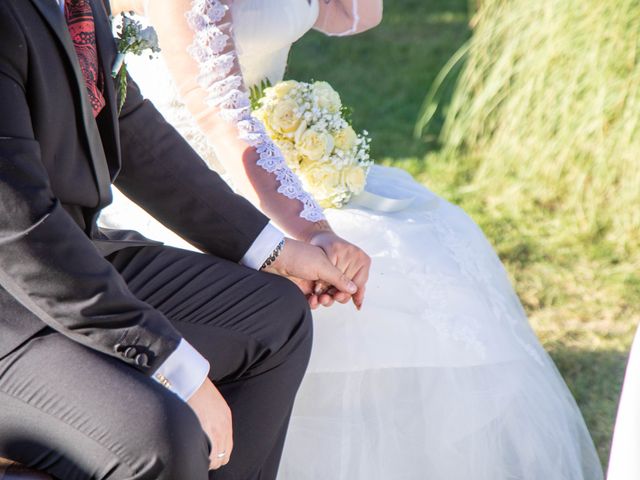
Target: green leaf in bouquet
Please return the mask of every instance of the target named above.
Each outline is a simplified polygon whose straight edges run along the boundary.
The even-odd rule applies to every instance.
[[[261,99],[265,96],[265,90],[268,88],[273,87],[269,79],[264,79],[258,84],[250,87],[249,91],[250,95],[251,109],[254,111],[260,108],[260,103]]]
[[[351,106],[343,105],[340,112],[343,119],[351,126],[353,126],[353,109]]]

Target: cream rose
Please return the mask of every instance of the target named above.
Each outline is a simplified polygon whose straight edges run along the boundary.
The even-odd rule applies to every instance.
[[[362,192],[366,185],[366,173],[365,169],[361,166],[352,166],[344,169],[342,173],[342,182],[347,186],[348,190],[354,194],[358,194]]]
[[[300,162],[300,156],[298,152],[293,143],[287,140],[276,140],[276,144],[282,153],[288,166],[295,170],[299,168]]]
[[[309,160],[317,162],[330,155],[334,147],[333,137],[326,133],[318,132],[309,128],[301,135],[299,140],[297,143],[297,147],[301,154],[308,158]]]
[[[307,128],[307,122],[304,120],[301,122],[293,136],[293,142],[296,143],[300,142],[302,135],[306,132]]]
[[[266,123],[268,123],[270,128],[276,132],[284,134],[291,133],[296,131],[301,122],[301,118],[296,114],[297,104],[292,100],[281,100],[275,104],[272,111],[266,117]]]
[[[334,136],[335,144],[336,148],[345,151],[350,151],[356,144],[357,138],[357,134],[351,126],[348,126],[343,129],[335,133]]]
[[[278,134],[273,130],[269,122],[269,117],[266,108],[261,108],[252,112],[252,116],[261,122],[264,126],[266,130],[270,137],[274,138]]]
[[[329,164],[315,165],[306,164],[302,163],[302,174],[304,182],[314,196],[320,201],[330,198],[335,193],[341,182],[341,177],[340,173],[336,168]]]
[[[325,109],[332,113],[338,113],[342,107],[340,96],[327,82],[315,82],[312,86],[312,91],[316,99],[317,104],[321,109]]]
[[[295,88],[298,87],[299,83],[293,80],[289,80],[287,81],[282,81],[278,83],[273,87],[271,88],[271,92],[274,97],[279,99],[283,98]]]

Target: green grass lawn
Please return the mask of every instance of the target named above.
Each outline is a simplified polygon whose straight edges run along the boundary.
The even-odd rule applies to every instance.
[[[553,357],[580,405],[606,468],[616,408],[628,350],[635,327],[640,321],[640,283],[638,256],[625,256],[610,239],[562,234],[574,219],[555,214],[552,208],[522,202],[498,209],[492,202],[491,191],[469,188],[477,162],[471,155],[461,158],[438,151],[437,124],[423,140],[414,139],[412,133],[423,100],[433,80],[446,62],[469,37],[469,0],[397,0],[387,3],[383,25],[359,37],[335,39],[311,32],[293,48],[288,76],[300,80],[328,80],[342,95],[344,103],[353,107],[355,127],[369,129],[374,140],[372,152],[378,162],[403,167],[435,191],[465,208],[483,228],[504,261],[541,340]]]

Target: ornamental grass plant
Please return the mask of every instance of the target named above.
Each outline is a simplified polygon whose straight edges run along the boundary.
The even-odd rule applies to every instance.
[[[473,20],[473,36],[450,65],[450,71],[455,71],[458,58],[464,65],[446,115],[442,136],[443,147],[460,155],[470,153],[477,159],[472,188],[491,191],[490,201],[496,207],[546,211],[548,222],[554,222],[561,214],[571,215],[572,221],[562,225],[563,232],[584,240],[603,239],[610,241],[621,257],[637,254],[640,243],[640,74],[640,1],[630,0],[483,0]],[[445,76],[434,87],[420,125],[426,124],[439,91],[449,77]]]

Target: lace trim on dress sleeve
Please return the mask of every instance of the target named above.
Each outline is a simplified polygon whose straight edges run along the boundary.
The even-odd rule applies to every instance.
[[[243,88],[243,78],[238,74],[231,74],[238,59],[230,41],[232,37],[231,25],[221,25],[227,13],[228,7],[218,0],[193,0],[191,9],[186,15],[189,25],[195,33],[194,40],[187,51],[198,62],[200,69],[198,84],[208,92],[207,102],[209,106],[218,108],[223,119],[236,124],[239,132],[239,138],[257,150],[259,158],[256,164],[275,176],[280,185],[277,191],[289,198],[298,200],[304,205],[300,216],[311,222],[317,222],[325,219],[322,209],[317,203],[303,188],[297,176],[289,169],[281,152],[268,135],[262,123],[251,115],[251,107],[249,95]]]

